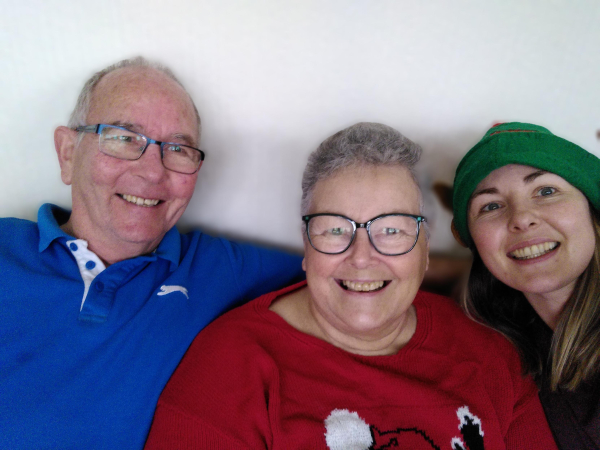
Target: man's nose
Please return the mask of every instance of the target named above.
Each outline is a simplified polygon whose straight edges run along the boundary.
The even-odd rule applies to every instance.
[[[149,144],[148,146],[142,155],[136,162],[139,169],[139,175],[153,182],[158,182],[165,174],[167,169],[163,165],[160,144]]]

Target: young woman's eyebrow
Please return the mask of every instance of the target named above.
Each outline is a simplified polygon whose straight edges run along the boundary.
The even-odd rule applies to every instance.
[[[550,172],[543,170],[536,170],[536,171],[528,175],[523,179],[525,183],[530,183],[539,177]],[[471,199],[472,201],[476,197],[480,195],[489,194],[498,194],[498,189],[493,187],[491,188],[487,188],[476,191],[472,194]]]
[[[538,170],[528,175],[523,179],[525,183],[530,183],[532,182],[539,177],[543,175],[548,173],[548,171],[542,170]]]
[[[491,187],[493,188],[480,189],[482,190],[475,191],[471,197],[470,201],[472,201],[475,197],[486,194],[496,194],[498,193],[498,189]]]

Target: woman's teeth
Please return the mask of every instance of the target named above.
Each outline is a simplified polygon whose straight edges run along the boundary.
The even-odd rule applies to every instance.
[[[126,194],[121,195],[121,197],[125,200],[131,203],[133,203],[139,206],[156,206],[159,202],[161,200],[155,199],[146,199],[132,195]]]
[[[515,259],[523,260],[536,258],[545,254],[554,249],[558,246],[558,242],[545,242],[545,243],[522,248],[514,251],[509,254]]]
[[[343,280],[341,284],[349,290],[354,291],[367,292],[377,290],[382,288],[384,284],[384,281],[366,282],[355,282]]]

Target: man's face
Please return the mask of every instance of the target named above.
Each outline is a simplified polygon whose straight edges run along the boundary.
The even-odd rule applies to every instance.
[[[86,134],[78,145],[76,141],[70,170],[63,170],[63,180],[72,186],[73,213],[69,222],[75,235],[90,242],[91,250],[102,253],[109,249],[118,249],[127,253],[140,254],[152,251],[181,216],[192,196],[198,174],[182,174],[167,170],[162,164],[159,145],[150,145],[140,159],[133,161],[122,160],[100,153],[98,146],[98,135]],[[127,68],[108,73],[99,83],[94,90],[86,124],[106,124],[119,125],[159,141],[181,142],[197,147],[198,126],[193,106],[187,94],[178,84],[163,74],[153,69]]]

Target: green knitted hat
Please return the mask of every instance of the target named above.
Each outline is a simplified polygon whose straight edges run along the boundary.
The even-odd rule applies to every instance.
[[[506,165],[513,164],[527,165],[559,175],[582,192],[596,209],[600,210],[600,159],[582,148],[564,139],[554,135],[545,128],[532,124],[512,122],[493,126],[478,143],[465,155],[458,166],[455,177],[453,194],[454,226],[464,244],[471,246],[472,242],[468,227],[467,217],[469,201],[478,184],[493,171]]]

